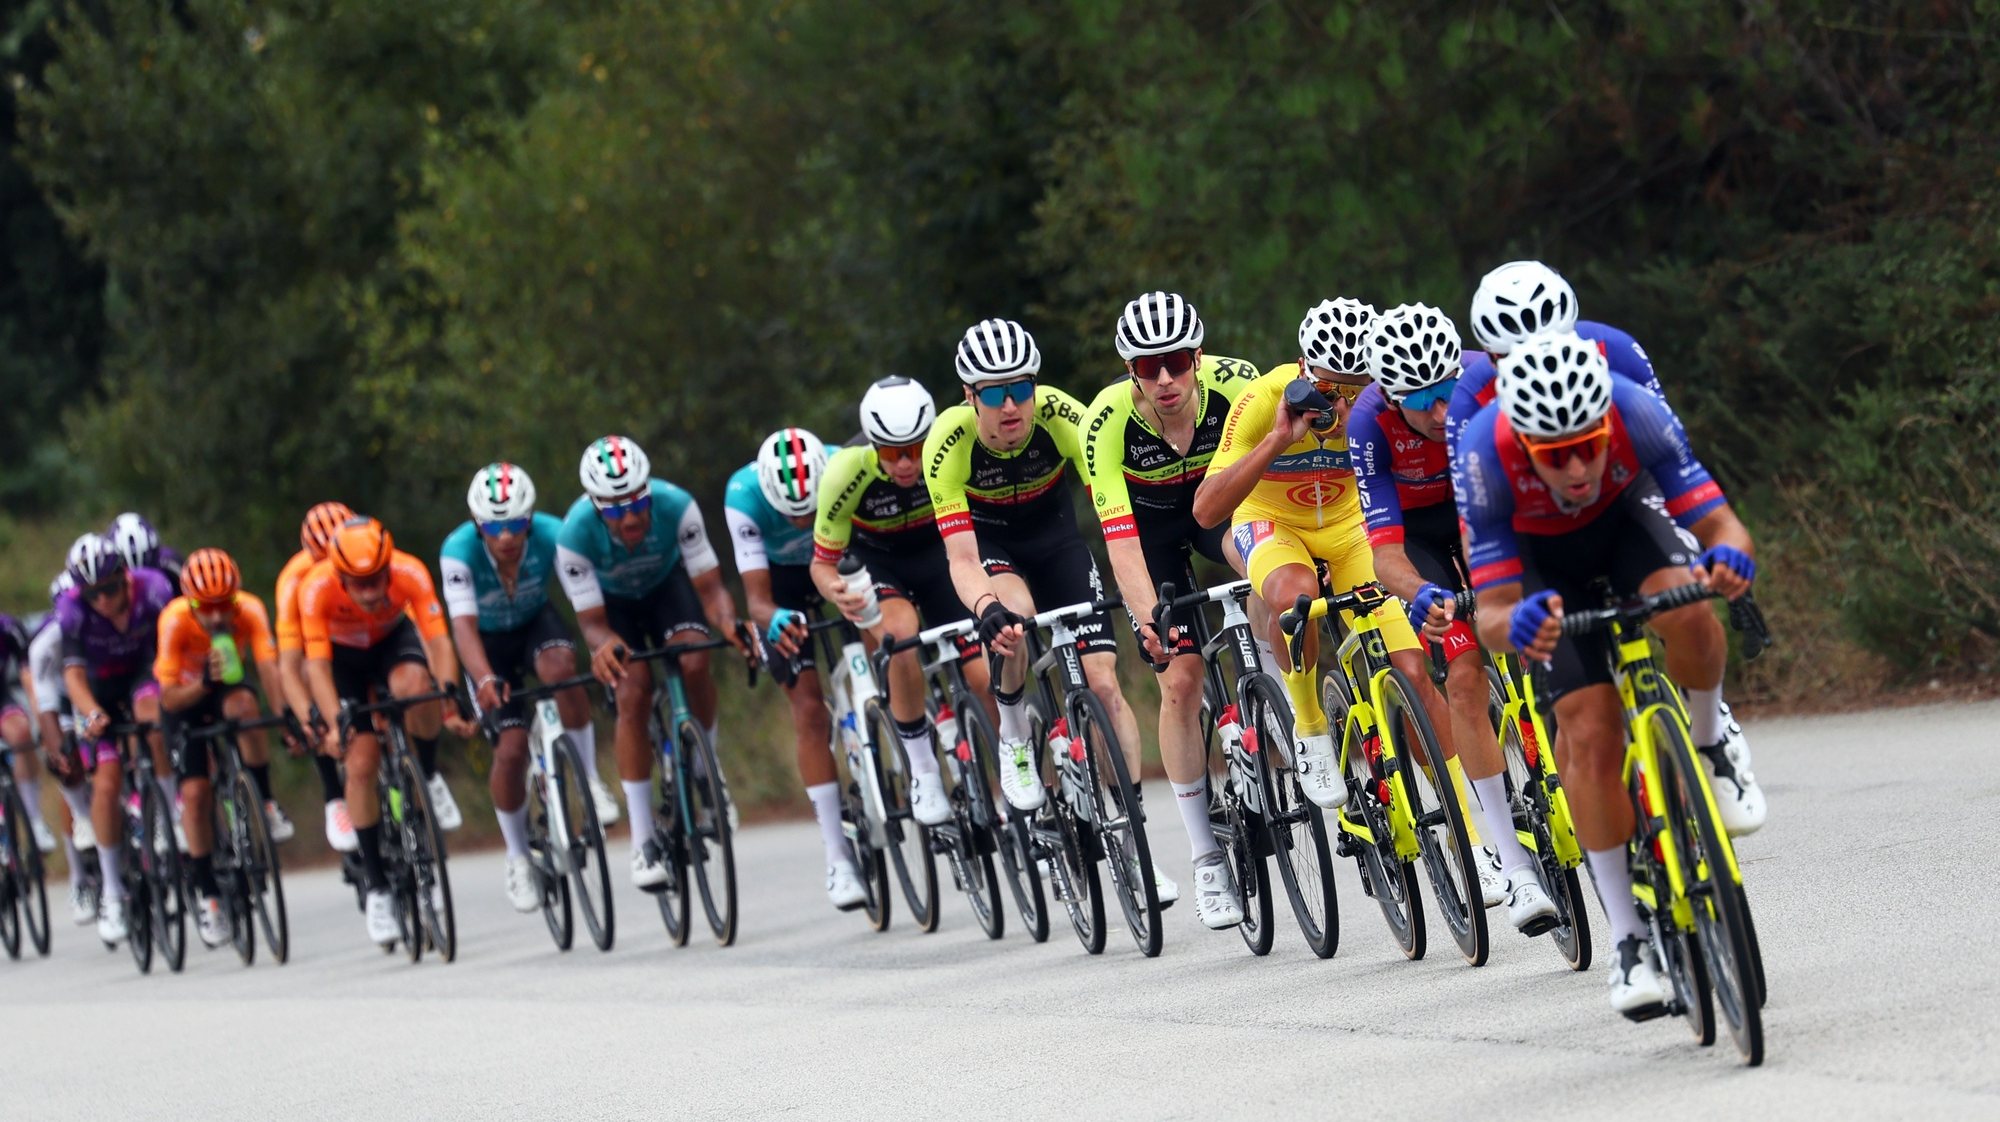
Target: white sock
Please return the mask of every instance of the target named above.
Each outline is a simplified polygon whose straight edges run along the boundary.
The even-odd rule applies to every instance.
[[[1028,741],[1030,730],[1025,693],[1011,702],[998,701],[998,735],[1002,743],[1020,743]]]
[[[586,770],[595,778],[598,774],[598,765],[596,755],[596,741],[594,724],[588,721],[576,728],[565,728],[565,732],[575,745]]]
[[[1480,779],[1468,778],[1468,783],[1479,803],[1479,823],[1483,841],[1499,855],[1503,873],[1512,881],[1519,870],[1532,870],[1534,861],[1520,843],[1513,823],[1505,789],[1504,775],[1495,775]]]
[[[86,821],[91,820],[91,791],[88,784],[80,784],[74,787],[59,786],[59,790],[73,817]]]
[[[1698,748],[1711,746],[1724,740],[1722,719],[1720,709],[1722,688],[1718,687],[1706,690],[1692,689],[1684,690],[1689,716],[1689,730],[1694,746]]]
[[[118,846],[111,844],[100,844],[97,848],[102,883],[101,894],[105,899],[124,899],[125,890],[120,877],[120,866]]]
[[[65,832],[62,836],[61,841],[65,855],[69,881],[69,887],[73,891],[79,886],[83,879],[80,856],[69,833]]]
[[[156,784],[170,807],[178,807],[178,796],[177,783],[174,779],[166,777],[157,777]]]
[[[650,781],[621,781],[627,805],[627,816],[630,826],[630,841],[635,852],[654,836],[652,797],[652,785]]]
[[[936,775],[939,770],[933,749],[930,730],[927,725],[922,727],[914,734],[904,732],[899,723],[898,732],[909,761],[909,768],[912,776]]]
[[[528,839],[527,806],[525,801],[522,806],[511,812],[495,808],[496,817],[505,841],[507,854],[511,858],[524,858],[528,856]]]
[[[1637,910],[1632,894],[1632,884],[1625,846],[1610,849],[1585,851],[1600,902],[1610,926],[1610,942],[1613,947],[1628,937],[1646,937],[1647,929]]]
[[[1190,841],[1191,859],[1196,861],[1220,849],[1214,836],[1208,808],[1208,784],[1205,777],[1192,784],[1171,783],[1179,812]]]
[[[840,790],[836,781],[806,787],[806,793],[812,804],[821,833],[828,864],[852,861],[842,822]]]
[[[45,824],[41,804],[40,778],[16,780],[17,787],[20,793],[26,815],[31,822]]]

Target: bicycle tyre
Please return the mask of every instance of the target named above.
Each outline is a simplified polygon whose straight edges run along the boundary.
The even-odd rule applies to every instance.
[[[555,855],[561,842],[549,832],[555,818],[547,792],[550,786],[557,788],[557,799],[566,799],[561,793],[560,757],[557,777],[529,777],[528,796],[533,805],[528,816],[528,845],[530,870],[535,879],[539,908],[552,939],[559,951],[567,952],[574,943],[575,919],[568,880],[558,867]]]
[[[693,869],[708,923],[720,946],[731,946],[735,941],[738,922],[737,886],[732,833],[727,814],[727,791],[717,759],[702,727],[691,720],[684,720],[678,730],[683,773],[691,782],[692,803],[697,811],[690,827],[688,860]]]
[[[1103,703],[1090,690],[1077,690],[1067,697],[1072,738],[1084,747],[1084,759],[1093,778],[1091,790],[1095,827],[1119,901],[1136,946],[1146,958],[1159,956],[1163,945],[1162,913],[1148,839],[1141,792],[1132,779],[1122,747]]]
[[[861,907],[873,931],[880,933],[888,928],[893,919],[888,853],[873,846],[871,821],[862,784],[872,781],[877,784],[877,790],[886,796],[882,770],[858,756],[850,757],[847,781],[840,789],[842,818],[851,860],[864,890]],[[879,745],[870,744],[867,752],[879,763]],[[877,734],[870,723],[865,731],[871,738]],[[861,762],[862,770],[857,774],[854,765]]]
[[[1353,836],[1348,848],[1357,863],[1365,892],[1374,898],[1397,944],[1410,961],[1420,960],[1427,951],[1427,933],[1423,906],[1413,862],[1404,862],[1396,852],[1389,808],[1380,797],[1388,788],[1364,744],[1348,744],[1359,728],[1348,721],[1351,706],[1345,677],[1329,673],[1322,680],[1322,701],[1330,726],[1341,730],[1340,758],[1344,759],[1349,797],[1344,813],[1359,820],[1374,840],[1370,842]]]
[[[1213,719],[1214,709],[1205,698],[1203,708],[1204,758],[1207,762],[1208,810],[1212,828],[1237,887],[1243,918],[1236,929],[1253,955],[1267,956],[1273,944],[1274,930],[1271,880],[1262,852],[1267,835],[1261,817],[1251,810],[1244,793],[1235,788],[1225,746],[1218,743]]]
[[[230,923],[232,942],[244,966],[254,965],[256,951],[256,921],[252,913],[249,880],[242,874],[247,862],[246,853],[251,849],[250,832],[262,823],[262,800],[256,798],[255,788],[241,769],[232,771],[227,801],[218,797],[215,804],[222,820],[214,825],[211,836],[216,840],[212,860],[223,907]],[[254,808],[246,817],[244,807]]]
[[[260,802],[251,804],[258,809],[248,820],[248,847],[240,857],[239,875],[243,878],[246,901],[264,935],[265,944],[274,963],[282,966],[289,960],[289,925],[282,883],[281,866],[277,843],[271,839],[267,821]]]
[[[1048,910],[1026,818],[998,798],[998,735],[982,704],[967,692],[955,699],[966,755],[961,757],[963,805],[960,826],[965,854],[961,878],[976,919],[991,940],[1004,935],[1005,920],[994,856],[996,849],[1023,926],[1034,942],[1046,942],[1049,930]]]
[[[1500,732],[1506,788],[1518,819],[1523,817],[1535,844],[1532,854],[1540,882],[1556,910],[1556,924],[1546,931],[1571,971],[1587,971],[1592,959],[1588,910],[1575,867],[1564,867],[1556,857],[1555,840],[1557,825],[1554,795],[1559,789],[1559,778],[1547,749],[1538,744],[1530,754],[1527,727],[1519,719],[1503,717]],[[1496,674],[1492,686],[1500,689]]]
[[[918,822],[911,813],[909,786],[912,763],[893,718],[879,702],[871,700],[867,705],[872,735],[876,738],[878,760],[895,760],[896,767],[882,769],[881,786],[890,816],[885,824],[890,862],[915,926],[921,933],[935,932],[939,921],[939,892],[932,830]],[[884,743],[894,756],[883,754]],[[936,752],[932,752],[932,765],[936,766]]]
[[[4,836],[0,836],[0,942],[10,959],[19,960],[22,944],[22,918],[17,905],[21,892],[23,861],[21,849],[24,840],[29,845],[34,844],[17,793],[11,782],[0,782],[0,823],[4,823]]]
[[[137,967],[142,974],[150,974],[154,953],[150,898],[147,879],[142,869],[141,856],[143,848],[142,819],[121,806],[118,812],[123,835],[119,843],[124,849],[120,879],[123,883],[127,932],[126,942]],[[125,793],[121,791],[121,805]],[[98,844],[106,844],[101,837]]]
[[[32,828],[28,828],[28,843],[23,851],[22,871],[25,878],[19,896],[22,915],[29,939],[39,957],[47,957],[51,949],[52,931],[48,912],[45,861],[40,849],[34,842]],[[25,827],[25,803],[22,812]]]
[[[611,871],[606,842],[589,781],[590,771],[586,768],[579,749],[567,734],[559,734],[554,745],[558,779],[557,788],[571,836],[560,841],[566,851],[571,889],[594,945],[602,952],[610,950],[615,939],[615,918]]]
[[[1686,733],[1680,722],[1655,709],[1650,717],[1661,770],[1662,800],[1668,812],[1667,825],[1680,854],[1689,896],[1693,898],[1697,941],[1719,1013],[1747,1066],[1761,1066],[1765,1047],[1754,961],[1750,954],[1747,928],[1738,904],[1737,886],[1726,872],[1724,833]]]
[[[155,942],[171,972],[178,973],[184,969],[186,957],[186,899],[180,854],[173,830],[173,819],[165,797],[156,784],[142,782],[141,801],[142,827],[142,870],[148,882],[149,911]]]
[[[399,743],[395,757],[400,761],[405,843],[409,891],[414,894],[413,935],[420,947],[426,940],[446,963],[455,961],[457,946],[454,902],[451,891],[444,840],[429,801],[427,783],[415,758],[401,742],[405,734],[399,725],[390,726]]]
[[[692,885],[687,856],[687,842],[681,822],[683,811],[681,803],[678,752],[661,752],[656,780],[658,794],[654,811],[654,836],[647,844],[657,851],[668,874],[667,881],[654,892],[661,915],[672,945],[685,948],[691,935],[691,905]]]
[[[1246,737],[1253,737],[1256,777],[1268,844],[1303,939],[1318,958],[1327,959],[1337,952],[1340,930],[1337,891],[1332,868],[1332,854],[1323,811],[1304,797],[1292,770],[1277,768],[1271,746],[1293,744],[1293,715],[1280,683],[1262,672],[1246,677],[1239,685]]]
[[[1406,675],[1392,666],[1385,681],[1383,727],[1396,730],[1396,756],[1401,763],[1405,789],[1413,804],[1409,809],[1416,828],[1425,868],[1439,913],[1468,966],[1483,966],[1491,950],[1483,896],[1462,805],[1435,729]],[[1425,764],[1403,746],[1403,723],[1420,741]]]
[[[1760,1009],[1766,1005],[1768,997],[1764,966],[1753,914],[1750,909],[1747,894],[1739,883],[1736,887],[1739,905],[1743,918],[1748,940],[1748,948],[1754,968],[1753,977],[1757,994],[1757,1003]]]

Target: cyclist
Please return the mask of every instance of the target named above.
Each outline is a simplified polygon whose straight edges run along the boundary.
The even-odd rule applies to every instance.
[[[150,672],[160,614],[174,596],[165,576],[152,568],[130,568],[111,540],[88,533],[71,545],[67,569],[76,587],[64,593],[54,609],[61,635],[64,685],[71,704],[83,768],[93,775],[91,812],[103,881],[97,932],[106,943],[116,943],[127,936],[124,893],[119,870],[120,845],[123,837],[122,766],[116,743],[102,737],[116,714],[138,721],[155,721],[159,714],[159,689]],[[155,755],[161,792],[172,803],[176,792],[157,731],[148,737],[148,747]]]
[[[1556,918],[1555,907],[1538,880],[1533,859],[1517,839],[1505,788],[1504,763],[1488,714],[1488,686],[1476,639],[1466,622],[1450,619],[1442,603],[1466,586],[1456,510],[1450,492],[1450,461],[1444,437],[1445,414],[1461,372],[1459,335],[1451,319],[1430,305],[1404,303],[1374,318],[1366,359],[1374,383],[1362,392],[1349,413],[1347,432],[1375,570],[1382,585],[1406,603],[1411,625],[1423,628],[1444,653],[1451,737],[1460,754],[1449,767],[1468,784],[1478,808],[1483,845],[1479,871],[1488,906],[1506,898],[1509,920],[1517,929],[1540,933]]]
[[[1031,812],[1046,800],[1030,754],[1023,621],[1041,603],[1055,608],[1103,598],[1102,582],[1075,519],[1071,478],[1083,474],[1080,403],[1060,390],[1039,384],[1040,353],[1030,334],[1014,320],[988,319],[967,329],[954,359],[966,401],[942,412],[925,442],[926,477],[955,590],[980,622],[979,637],[1002,667],[993,695],[998,708],[999,768],[1003,794],[1015,809]],[[1116,673],[1116,638],[1101,611],[1081,621],[1076,630],[1088,686],[1102,702],[1136,776],[1140,741],[1135,715],[1126,703]],[[1178,899],[1178,885],[1154,867],[1161,904]]]
[[[276,635],[285,704],[293,719],[312,729],[315,741],[323,741],[326,725],[324,716],[317,711],[304,675],[305,652],[299,625],[298,586],[305,574],[326,555],[327,544],[334,532],[355,513],[342,502],[322,502],[309,509],[301,523],[299,550],[287,561],[278,578],[275,595]],[[326,835],[329,846],[339,853],[353,852],[358,844],[345,796],[337,755],[320,752],[317,744],[313,745],[313,761],[322,789]],[[437,791],[433,788],[434,812]]]
[[[391,534],[374,518],[357,516],[342,523],[327,541],[327,555],[302,577],[296,590],[306,680],[320,714],[338,714],[342,703],[366,704],[374,688],[386,682],[391,696],[404,697],[435,691],[437,682],[456,682],[458,667],[447,624],[429,572],[418,558],[395,548]],[[353,822],[364,875],[366,928],[371,942],[387,945],[399,936],[381,857],[380,806],[376,787],[382,746],[370,722],[362,722],[352,729],[344,746],[337,726],[323,733],[321,751],[345,758],[347,806]],[[403,718],[417,755],[434,761],[442,723],[460,736],[472,736],[475,727],[455,712],[442,716],[438,701],[412,706]],[[442,781],[434,772],[428,783],[433,793]]]
[[[521,913],[538,910],[542,897],[529,859],[527,794],[529,714],[510,695],[530,673],[547,683],[577,676],[576,648],[551,599],[561,519],[535,510],[537,494],[532,480],[520,466],[500,461],[478,470],[466,497],[471,516],[445,539],[440,559],[443,593],[457,650],[495,752],[488,785],[507,850],[503,886],[510,904]],[[584,762],[601,824],[617,822],[618,803],[596,773],[595,729],[589,701],[582,686],[561,691],[555,698],[560,721]]]
[[[1316,565],[1326,565],[1329,586],[1342,591],[1376,579],[1355,488],[1345,427],[1353,402],[1368,384],[1365,349],[1374,308],[1353,299],[1323,301],[1308,312],[1299,329],[1300,358],[1262,375],[1241,393],[1225,425],[1222,441],[1195,496],[1194,515],[1204,527],[1231,521],[1235,548],[1248,567],[1250,580],[1268,605],[1289,605],[1321,591]],[[1306,628],[1303,663],[1293,668],[1289,649],[1279,650],[1280,671],[1295,711],[1296,766],[1302,791],[1317,805],[1330,810],[1344,804],[1348,793],[1339,772],[1326,716],[1317,693],[1317,628]],[[1403,613],[1386,604],[1375,611],[1390,660],[1406,675],[1431,717],[1447,757],[1453,752],[1442,702],[1431,685],[1415,635]],[[1298,411],[1285,401],[1289,385],[1302,379],[1328,399],[1326,411]]]
[[[871,593],[882,618],[865,636],[871,647],[885,634],[908,637],[918,630],[918,616],[933,627],[970,618],[953,585],[922,469],[922,445],[936,419],[935,403],[926,388],[907,378],[892,375],[874,382],[860,400],[860,425],[867,443],[841,449],[830,456],[819,489],[809,574],[817,590],[853,624],[865,620]],[[910,791],[913,817],[925,825],[939,825],[952,813],[936,765],[925,708],[926,692],[918,650],[899,651],[888,663],[889,709],[911,764]],[[870,587],[851,590],[837,566],[850,553],[861,563]],[[983,696],[989,687],[985,663],[969,659],[963,664],[969,686]],[[962,656],[977,650],[970,639],[960,647]]]
[[[189,741],[185,731],[226,720],[254,721],[260,712],[259,700],[243,673],[243,655],[251,657],[266,695],[276,698],[281,694],[276,651],[265,606],[259,598],[241,589],[241,574],[234,560],[222,550],[204,547],[191,554],[182,569],[182,593],[161,614],[153,674],[159,684],[163,726],[178,779],[200,938],[211,948],[229,942],[231,932],[213,870],[213,790],[209,740]],[[264,806],[274,842],[291,838],[294,829],[271,796],[268,740],[259,732],[244,732],[238,739],[243,761]],[[235,645],[228,650],[214,642],[224,635]]]
[[[1482,278],[1472,303],[1474,332],[1486,354],[1467,356],[1467,369],[1451,403],[1448,440],[1454,440],[1479,409],[1494,400],[1495,362],[1538,334],[1568,331],[1596,344],[1612,375],[1639,385],[1665,400],[1665,393],[1643,348],[1628,333],[1600,323],[1578,320],[1578,303],[1568,283],[1552,269],[1539,261],[1515,261],[1501,265]],[[1740,724],[1733,719],[1726,702],[1718,702],[1725,731],[1726,752],[1712,758],[1704,757],[1727,829],[1735,836],[1755,832],[1767,817],[1767,799],[1750,771],[1750,749]]]
[[[87,775],[69,748],[73,735],[62,671],[62,634],[54,608],[74,585],[66,569],[50,585],[51,610],[44,614],[29,645],[27,663],[43,765],[56,781],[72,822],[62,838],[69,878],[69,900],[73,922],[79,926],[93,924],[98,916],[99,900],[84,878],[84,862],[97,863],[95,830],[92,825],[92,792]]]
[[[111,539],[125,558],[129,568],[151,568],[162,571],[177,588],[184,562],[178,551],[162,545],[155,530],[145,518],[135,512],[123,512],[115,518],[104,533]]]
[[[1530,339],[1500,361],[1497,401],[1480,412],[1460,436],[1454,453],[1453,482],[1472,584],[1478,594],[1477,627],[1482,643],[1551,665],[1545,692],[1557,717],[1556,758],[1610,930],[1612,1007],[1637,1020],[1656,1012],[1669,995],[1634,903],[1626,850],[1636,823],[1621,777],[1624,735],[1620,698],[1611,681],[1604,637],[1560,638],[1560,624],[1566,605],[1591,604],[1600,577],[1619,595],[1651,593],[1697,581],[1733,599],[1746,592],[1755,573],[1751,537],[1690,448],[1680,424],[1660,398],[1612,375],[1597,345],[1569,332]],[[1665,640],[1668,671],[1686,694],[1692,739],[1705,756],[1722,754],[1723,728],[1717,703],[1727,650],[1720,622],[1705,605],[1697,604],[1655,616],[1651,624]],[[1699,540],[1700,556],[1675,531],[1676,522]]]
[[[34,730],[28,714],[34,695],[34,685],[29,665],[29,637],[20,623],[10,615],[0,612],[0,748],[5,748],[10,755],[16,782],[37,847],[44,853],[52,852],[56,844],[54,835],[44,819],[40,803],[40,784]]]
[[[670,875],[653,840],[652,772],[654,751],[648,729],[654,678],[649,664],[627,661],[626,655],[655,639],[672,640],[688,631],[703,636],[719,630],[745,659],[751,656],[738,632],[736,610],[698,508],[687,491],[650,475],[650,462],[641,448],[623,436],[610,435],[593,442],[584,452],[578,471],[584,491],[564,516],[558,544],[559,575],[591,653],[591,671],[614,691],[617,714],[614,743],[631,829],[631,879],[640,889],[660,888]],[[715,744],[718,698],[707,652],[678,656],[690,707]]]
[[[1196,586],[1190,557],[1197,552],[1214,562],[1226,562],[1222,527],[1203,528],[1193,519],[1193,496],[1220,441],[1223,425],[1235,400],[1259,373],[1249,362],[1204,353],[1205,327],[1195,308],[1178,294],[1156,291],[1135,298],[1122,309],[1113,338],[1127,373],[1100,392],[1085,411],[1083,451],[1092,500],[1103,531],[1109,563],[1148,665],[1160,677],[1159,741],[1161,754],[1190,841],[1197,917],[1211,930],[1236,926],[1243,918],[1240,896],[1211,827],[1204,743],[1199,726],[1205,669],[1191,631],[1159,636],[1152,625],[1159,581],[1171,581],[1183,592]]]

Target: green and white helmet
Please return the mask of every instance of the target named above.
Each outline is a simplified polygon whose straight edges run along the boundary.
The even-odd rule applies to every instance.
[[[788,427],[772,434],[761,442],[756,463],[757,479],[763,496],[776,511],[787,517],[798,517],[814,513],[817,508],[817,489],[829,458],[823,444],[814,434],[800,428]]]
[[[646,492],[650,482],[650,462],[638,445],[622,435],[608,435],[594,442],[585,450],[579,468],[579,475],[584,490],[591,498],[600,502],[618,502]]]
[[[479,470],[471,483],[467,500],[474,521],[483,523],[510,520],[529,516],[535,508],[536,491],[533,483],[523,468],[506,462],[497,462]]]

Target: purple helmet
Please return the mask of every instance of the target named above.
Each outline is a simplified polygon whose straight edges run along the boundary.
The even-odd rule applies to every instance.
[[[126,560],[117,547],[109,538],[95,534],[85,534],[75,541],[69,551],[66,570],[76,587],[85,588],[97,584],[126,570]]]

